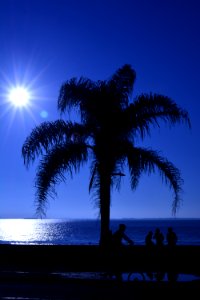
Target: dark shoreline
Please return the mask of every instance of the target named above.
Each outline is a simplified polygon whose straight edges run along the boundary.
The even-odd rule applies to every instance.
[[[178,282],[174,283],[164,282],[148,282],[138,281],[118,283],[114,281],[89,279],[62,279],[54,276],[54,278],[42,276],[38,274],[32,277],[25,276],[25,278],[11,278],[7,281],[0,281],[0,298],[13,299],[51,299],[84,300],[89,299],[93,300],[122,299],[142,299],[147,296],[155,299],[159,299],[163,296],[170,297],[177,295],[180,297],[192,297],[200,292],[200,281],[186,282]]]
[[[177,246],[177,267],[180,273],[193,274],[199,275],[196,280],[171,282],[165,281],[153,281],[135,280],[119,282],[104,277],[96,276],[89,276],[90,272],[101,274],[104,270],[99,259],[99,246],[73,246],[51,245],[22,245],[0,244],[0,298],[5,297],[20,297],[30,299],[68,299],[102,299],[123,299],[128,298],[132,294],[139,298],[147,293],[153,297],[161,296],[161,294],[169,296],[176,292],[183,296],[187,295],[191,296],[193,292],[200,292],[200,246]],[[145,246],[135,246],[131,247],[126,247],[123,263],[123,267],[140,269],[140,265],[144,268],[149,267],[147,257]],[[86,276],[61,276],[67,272],[79,275],[82,271]],[[169,262],[161,260],[164,268],[168,267]]]
[[[31,245],[27,244],[23,245],[19,244],[0,244],[0,271],[42,271],[44,268],[44,271],[72,272],[76,271],[78,272],[85,271],[89,272],[98,271],[94,268],[97,268],[99,272],[106,257],[102,257],[102,249],[97,245]],[[200,246],[190,245],[180,245],[175,247],[172,252],[166,245],[159,250],[155,247],[151,253],[146,246],[135,245],[133,246],[127,246],[123,247],[123,252],[121,260],[121,267],[125,266],[132,271],[135,267],[135,271],[145,269],[146,267],[153,268],[155,264],[151,263],[152,258],[156,264],[157,263],[162,264],[166,270],[169,266],[169,262],[173,263],[179,273],[200,274]]]

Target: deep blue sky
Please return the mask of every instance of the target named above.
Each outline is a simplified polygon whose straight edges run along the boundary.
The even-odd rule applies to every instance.
[[[199,142],[200,98],[200,2],[196,0],[87,0],[83,1],[79,0],[0,0],[0,158],[0,218],[33,217],[35,212],[34,199],[34,180],[37,163],[33,164],[28,171],[25,167],[21,154],[22,143],[35,125],[44,121],[58,119],[57,100],[61,84],[72,77],[84,76],[94,80],[109,78],[122,64],[129,63],[135,69],[137,76],[134,92],[135,96],[143,92],[154,92],[169,96],[189,112],[192,124],[191,131],[184,124],[169,128],[162,124],[159,130],[154,128],[151,138],[146,139],[143,144],[159,151],[180,169],[184,182],[181,206],[176,217],[200,217],[199,175],[200,167]],[[111,217],[125,217],[140,218],[147,217],[171,217],[172,192],[162,181],[159,175],[143,176],[136,191],[132,192],[129,186],[128,174],[123,180],[121,191],[112,193]],[[84,168],[78,175],[57,187],[58,196],[56,200],[49,199],[47,218],[82,218],[95,218],[99,215],[88,193],[89,168]],[[17,83],[27,85],[32,93],[32,104],[28,109],[15,109],[8,104],[6,96],[10,88]],[[41,114],[45,111],[47,116]]]

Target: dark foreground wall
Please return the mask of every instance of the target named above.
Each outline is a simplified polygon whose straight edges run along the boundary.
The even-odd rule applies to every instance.
[[[163,272],[174,271],[180,273],[200,275],[200,246],[176,246],[172,252],[166,245],[161,250],[155,249],[151,251],[144,246],[130,246],[124,247],[123,251],[119,256],[114,253],[105,253],[97,246],[86,246],[44,245],[20,245],[0,244],[0,271],[21,271],[66,272],[70,271],[75,272],[109,271],[118,270],[128,272],[165,271]]]

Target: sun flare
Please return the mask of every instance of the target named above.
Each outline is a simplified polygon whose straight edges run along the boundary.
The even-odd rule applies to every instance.
[[[29,104],[30,98],[30,94],[27,88],[26,88],[22,86],[19,86],[12,88],[9,93],[8,98],[12,105],[14,105],[16,107],[25,107]]]

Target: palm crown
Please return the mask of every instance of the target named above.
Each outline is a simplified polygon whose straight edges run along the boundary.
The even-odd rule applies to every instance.
[[[65,82],[61,87],[58,102],[58,109],[62,115],[68,110],[77,109],[80,117],[80,122],[61,119],[54,122],[45,122],[35,128],[27,138],[22,147],[23,162],[28,166],[40,155],[41,159],[36,176],[36,193],[37,213],[45,214],[45,206],[48,196],[54,196],[56,184],[65,179],[66,172],[71,175],[79,170],[80,166],[90,160],[91,164],[91,176],[89,184],[89,191],[93,191],[99,206],[101,225],[101,234],[100,238],[101,244],[105,243],[109,231],[110,213],[111,189],[114,186],[120,187],[120,178],[128,168],[131,180],[131,188],[135,189],[143,172],[150,173],[157,169],[166,182],[174,190],[174,199],[172,203],[172,212],[176,213],[180,200],[180,194],[183,182],[179,170],[165,158],[160,156],[158,152],[147,148],[137,147],[136,138],[144,139],[150,132],[152,125],[159,126],[159,121],[163,120],[173,125],[184,121],[190,128],[190,120],[187,112],[180,108],[171,98],[157,94],[142,94],[133,99],[132,94],[136,76],[135,72],[130,65],[124,65],[115,72],[112,77],[105,81],[100,80],[95,82],[86,78],[73,78]]]

